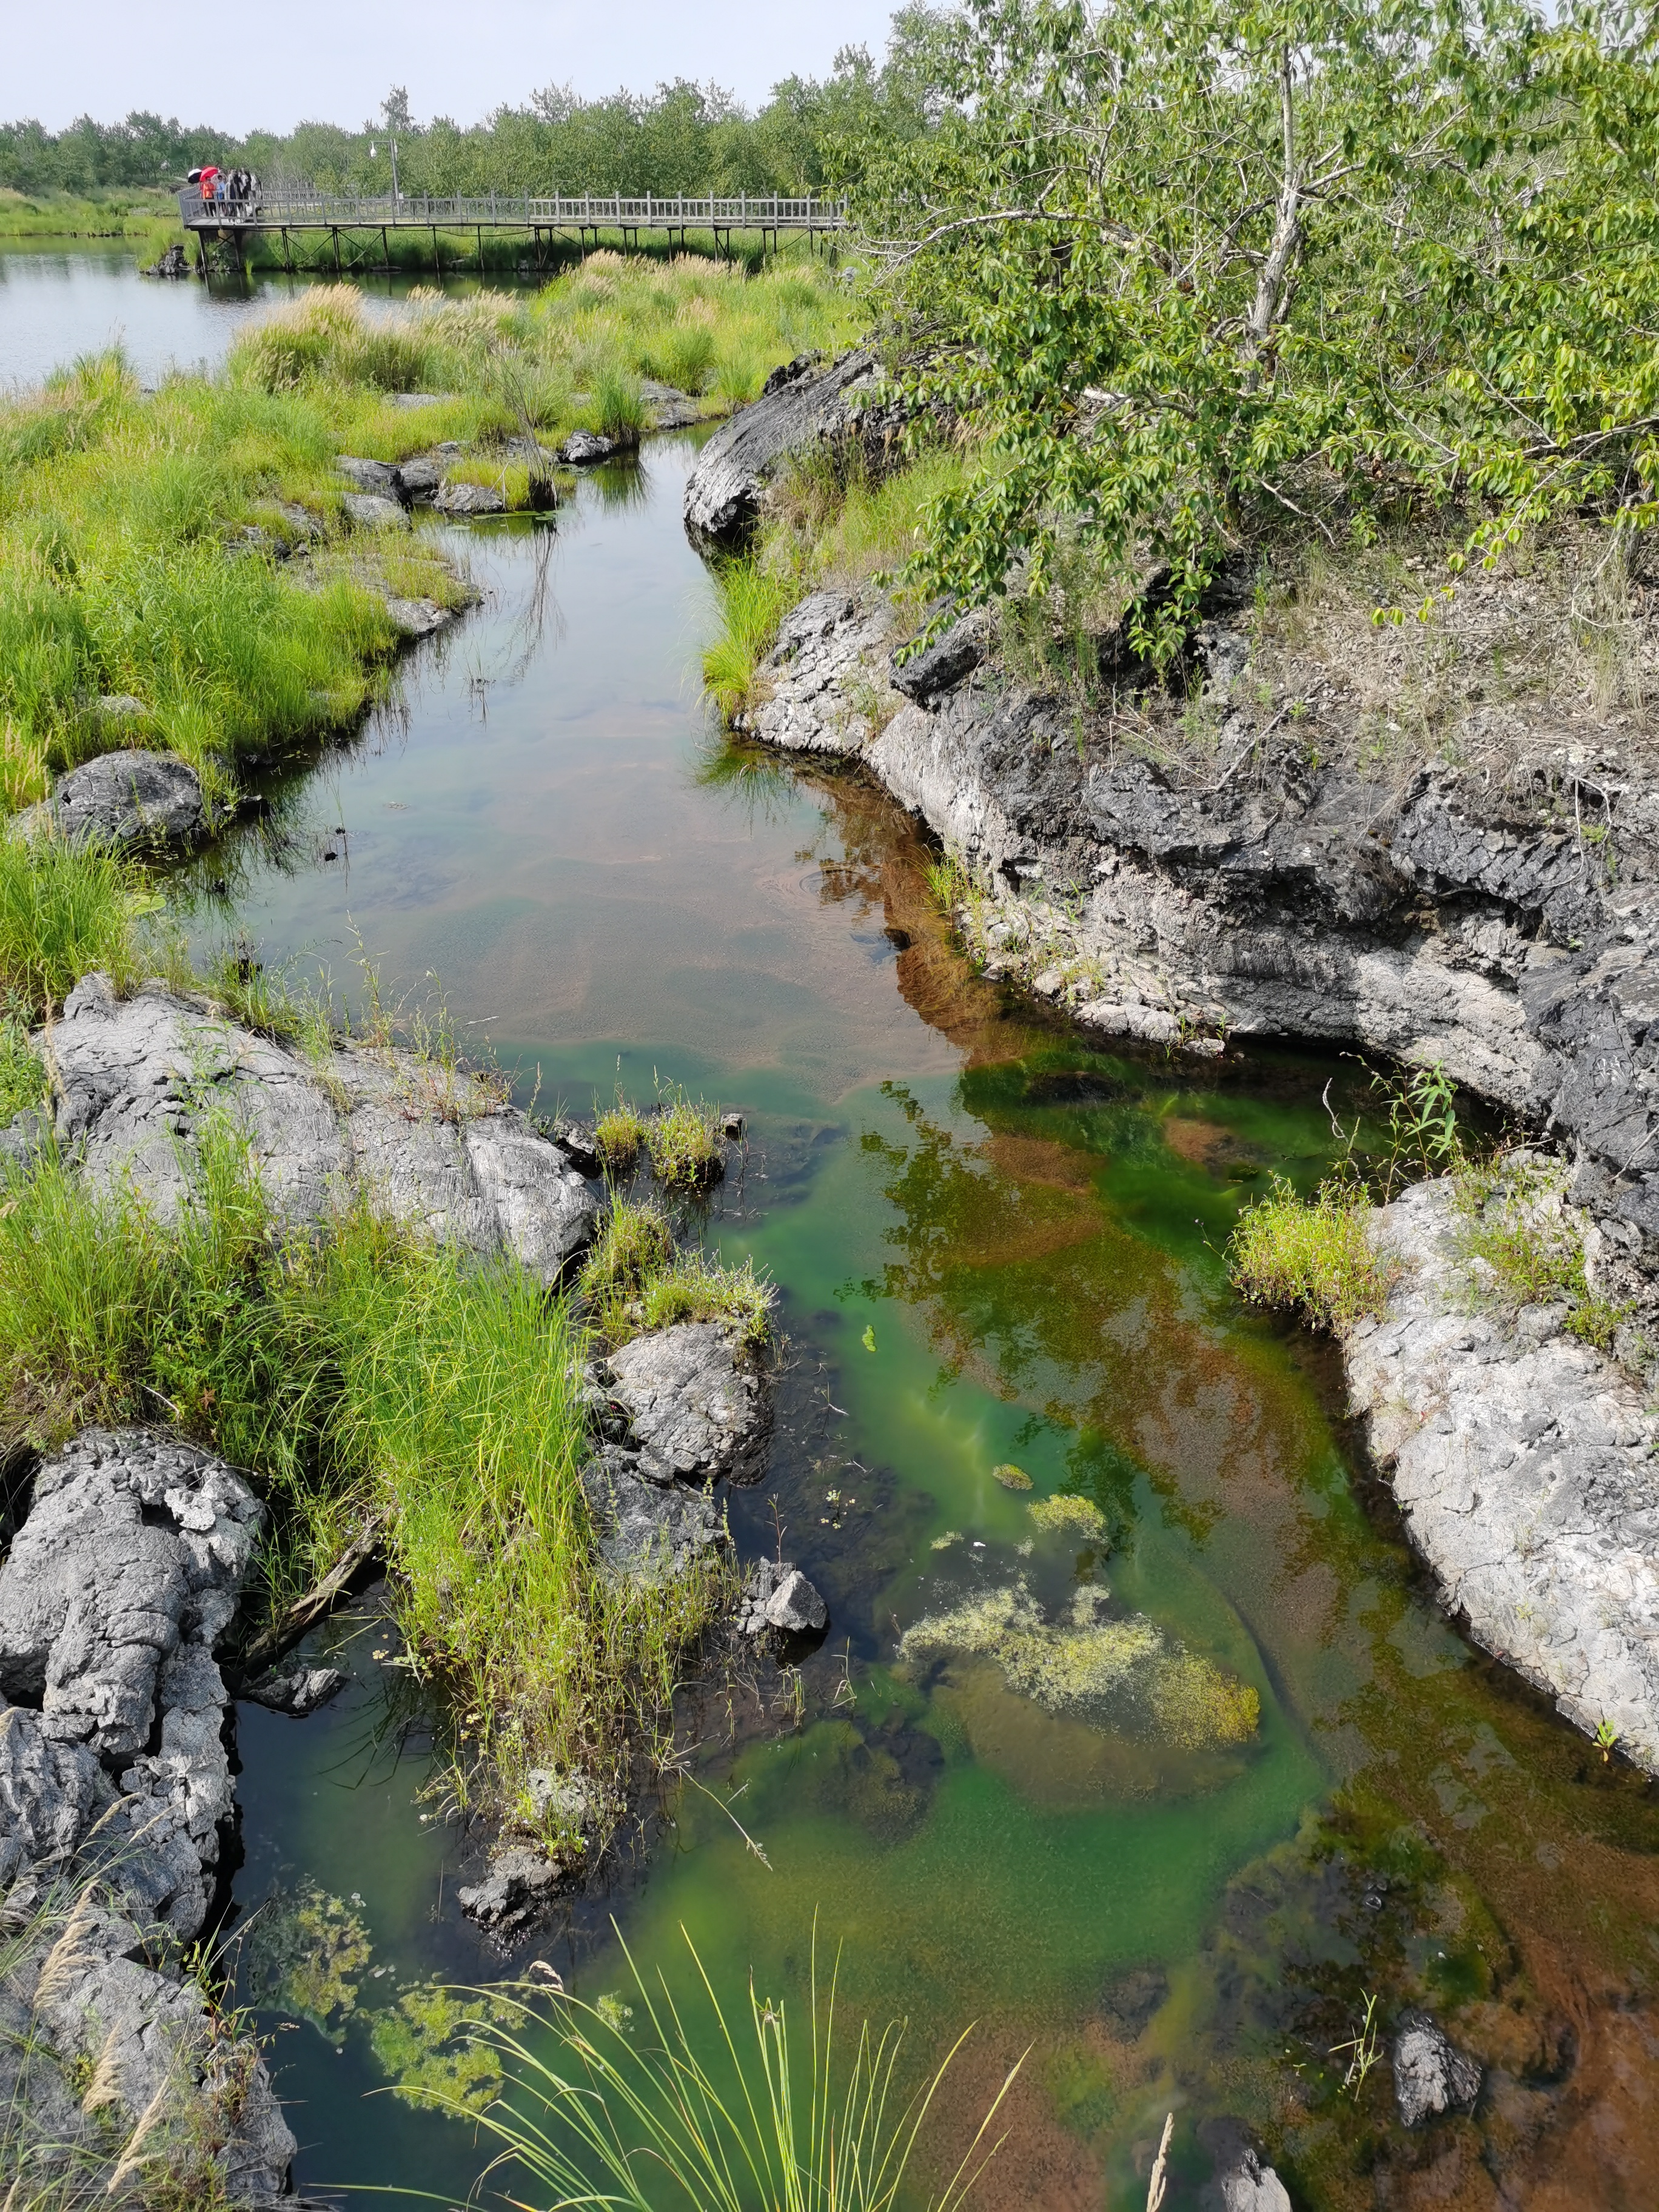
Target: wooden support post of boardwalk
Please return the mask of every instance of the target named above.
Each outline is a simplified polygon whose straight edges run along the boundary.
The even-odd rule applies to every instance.
[[[733,233],[758,232],[777,252],[786,234],[803,234],[813,251],[819,239],[846,228],[846,202],[820,198],[560,196],[355,197],[264,191],[246,198],[205,201],[191,188],[178,195],[181,222],[197,242],[198,264],[205,270],[208,242],[228,246],[244,266],[249,239],[272,233],[277,236],[284,264],[290,266],[293,233],[318,233],[331,239],[336,273],[342,271],[341,234],[380,234],[383,266],[390,268],[390,234],[397,231],[428,234],[434,262],[441,273],[440,233],[474,231],[481,274],[486,232],[525,236],[538,270],[555,236],[574,233],[585,251],[609,230],[635,247],[641,234],[661,234],[684,248],[689,231],[708,232],[720,251],[730,254]]]

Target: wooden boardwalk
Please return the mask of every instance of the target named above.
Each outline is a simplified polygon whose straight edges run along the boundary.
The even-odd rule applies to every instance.
[[[180,221],[203,249],[210,240],[232,246],[240,260],[247,237],[275,234],[285,243],[291,234],[321,233],[332,235],[337,266],[344,267],[340,240],[378,236],[386,260],[392,232],[428,231],[441,269],[440,233],[475,233],[481,267],[485,233],[514,232],[527,238],[538,265],[556,237],[573,234],[596,245],[605,231],[636,246],[640,234],[678,234],[683,246],[690,232],[707,233],[728,248],[733,233],[770,234],[775,247],[785,234],[805,234],[811,243],[846,228],[846,203],[840,199],[739,195],[732,197],[523,196],[334,196],[263,190],[247,200],[205,203],[193,188],[179,193]]]

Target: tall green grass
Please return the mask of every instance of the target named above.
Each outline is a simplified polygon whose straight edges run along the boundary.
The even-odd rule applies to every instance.
[[[0,405],[0,802],[13,809],[41,796],[52,775],[114,743],[95,710],[100,694],[127,693],[144,707],[143,740],[176,749],[197,768],[210,799],[228,800],[240,783],[240,758],[350,723],[380,688],[397,638],[378,590],[375,559],[355,545],[285,567],[261,545],[285,528],[279,505],[298,501],[337,529],[345,484],[332,471],[336,452],[375,447],[412,451],[424,434],[374,390],[269,392],[235,379],[174,379],[152,398],[142,394],[118,352],[81,362],[37,392]],[[457,588],[434,553],[400,546],[401,580],[453,603]]]
[[[806,594],[830,581],[854,586],[902,564],[919,543],[931,501],[962,476],[968,464],[959,448],[929,449],[893,474],[874,478],[856,450],[824,449],[801,458],[771,492],[753,552],[715,568],[717,627],[702,657],[703,690],[727,724],[738,727],[765,698],[763,664],[774,646],[783,614]]]
[[[31,847],[0,833],[0,1004],[35,1022],[60,1005],[80,976],[95,969],[109,973],[118,988],[133,981],[138,962],[133,916],[140,897],[137,872],[116,856],[93,848],[75,849],[53,838]]]
[[[226,1118],[205,1125],[189,1199],[173,1226],[160,1225],[124,1185],[95,1193],[52,1152],[0,1196],[0,1439],[47,1449],[88,1422],[165,1421],[254,1472],[271,1504],[274,1527],[263,1558],[273,1608],[309,1586],[371,1516],[381,1522],[400,1623],[416,1666],[452,1694],[458,1774],[487,1760],[494,1786],[511,1794],[533,1764],[605,1765],[673,1693],[681,1656],[724,1601],[727,1565],[714,1556],[662,1589],[642,1589],[601,1574],[580,1470],[586,1455],[585,1336],[564,1303],[512,1261],[483,1264],[353,1206],[314,1230],[287,1231],[275,1220],[240,1133]]]
[[[814,1934],[805,2044],[791,2044],[787,2002],[763,1997],[750,1981],[746,2002],[722,1999],[688,1935],[696,1994],[689,2004],[676,1997],[664,1975],[653,1988],[624,1947],[642,2014],[636,2034],[610,2013],[568,1997],[554,2002],[555,2055],[532,2033],[541,2015],[526,2003],[522,2031],[482,2021],[475,2033],[501,2053],[512,2087],[478,2122],[502,2147],[485,2176],[507,2168],[536,2202],[555,2212],[604,2205],[622,2212],[884,2212],[919,2199],[912,2172],[923,2130],[967,2032],[908,2099],[902,2094],[902,2024],[891,2021],[876,2036],[862,2023],[847,2063],[837,2039],[836,1972],[821,1990]],[[957,2212],[1002,2145],[990,2132],[1019,2065],[1008,2074],[942,2187],[927,2198],[929,2212]]]
[[[702,685],[726,722],[735,725],[764,702],[765,690],[761,665],[774,645],[783,614],[803,594],[800,582],[786,571],[765,567],[753,560],[726,561],[714,571],[719,626],[702,657]]]

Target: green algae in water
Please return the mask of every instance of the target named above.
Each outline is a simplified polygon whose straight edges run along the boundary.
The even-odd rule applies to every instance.
[[[1034,1525],[1046,1532],[1074,1532],[1097,1541],[1107,1538],[1108,1525],[1104,1516],[1093,1502],[1076,1495],[1063,1494],[1033,1502],[1027,1509]],[[1029,1478],[1024,1485],[1006,1486],[1029,1487]]]
[[[523,2029],[526,2016],[525,2005],[510,1995],[471,1990],[459,1991],[434,1981],[404,1991],[394,2006],[374,2012],[369,2021],[371,2046],[377,2063],[392,2081],[393,2095],[416,2108],[452,2111],[457,2105],[481,2112],[501,2094],[503,2080],[501,2051],[480,2029]]]
[[[1171,1643],[1146,1616],[1110,1617],[1107,1592],[1088,1585],[1075,1591],[1064,1621],[1048,1620],[1023,1578],[914,1623],[899,1641],[901,1660],[956,1654],[994,1659],[1011,1688],[1053,1712],[1100,1726],[1120,1726],[1139,1708],[1163,1739],[1183,1749],[1247,1741],[1256,1734],[1260,1721],[1259,1693],[1203,1656]]]
[[[994,1467],[992,1470],[993,1478],[1005,1489],[1013,1492],[1025,1492],[1032,1489],[1031,1477],[1021,1468],[1012,1462],[1005,1462]]]
[[[259,2008],[289,2014],[309,2021],[326,2039],[339,2048],[357,2007],[362,1981],[369,1966],[373,1951],[363,1920],[349,1905],[309,1880],[290,1894],[277,1893],[269,1899],[252,1921],[242,1949],[241,1991],[243,2001]]]

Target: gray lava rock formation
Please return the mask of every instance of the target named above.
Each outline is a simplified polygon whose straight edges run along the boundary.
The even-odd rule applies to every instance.
[[[177,755],[140,749],[124,749],[98,756],[61,778],[50,800],[24,811],[15,820],[14,832],[28,839],[56,834],[72,843],[94,842],[124,848],[181,846],[193,842],[206,827],[202,791],[195,769]]]
[[[728,419],[703,446],[685,486],[684,512],[686,528],[697,544],[729,548],[740,544],[757,521],[765,487],[787,459],[849,435],[857,425],[860,401],[870,397],[877,382],[878,364],[869,354],[854,350],[820,371],[808,364],[781,385],[769,385],[763,396]]]
[[[233,1616],[262,1519],[262,1508],[237,1475],[210,1453],[140,1431],[87,1431],[37,1469],[28,1510],[0,1572],[0,1689],[11,1702],[0,1711],[0,1920],[14,1941],[0,1972],[0,2103],[11,2141],[73,2145],[99,2183],[141,2115],[150,2114],[150,2148],[160,2161],[174,2131],[202,2118],[230,2200],[263,2205],[280,2199],[295,2148],[256,2044],[216,2029],[198,1988],[179,1976],[168,1948],[202,1930],[216,1887],[221,1836],[234,1811],[224,1725],[227,1698],[214,1649]],[[91,2075],[99,2096],[70,2092],[76,2069]]]
[[[1362,1320],[1342,1332],[1351,1400],[1365,1421],[1370,1453],[1389,1474],[1413,1541],[1433,1567],[1449,1611],[1463,1615],[1474,1638],[1555,1698],[1562,1712],[1589,1734],[1607,1724],[1628,1757],[1652,1774],[1659,1770],[1659,1421],[1634,1383],[1602,1354],[1566,1331],[1565,1305],[1529,1307],[1516,1316],[1480,1299],[1448,1181],[1418,1184],[1373,1217],[1372,1242],[1400,1270],[1381,1321]]]
[[[206,1119],[222,1111],[245,1135],[271,1202],[289,1222],[320,1219],[353,1190],[367,1190],[387,1212],[484,1254],[505,1248],[551,1283],[558,1278],[591,1238],[599,1208],[591,1186],[563,1152],[478,1079],[391,1049],[340,1047],[317,1066],[301,1051],[251,1031],[201,1001],[182,999],[155,985],[118,1000],[103,976],[85,976],[71,993],[46,1044],[54,1079],[56,1137],[96,1185],[130,1184],[163,1222],[173,1218],[188,1193],[191,1165]]]

